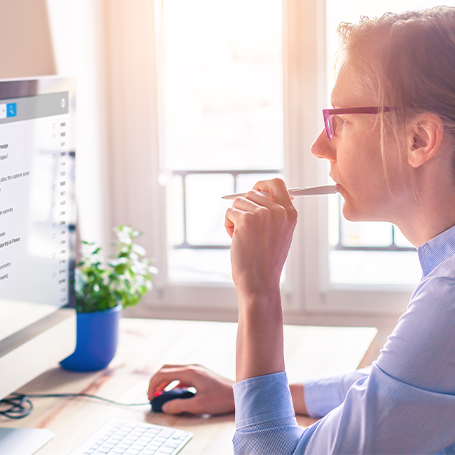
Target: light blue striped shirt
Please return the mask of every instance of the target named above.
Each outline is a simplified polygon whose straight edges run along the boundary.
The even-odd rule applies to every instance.
[[[412,296],[406,312],[400,319],[370,371],[360,371],[339,377],[305,383],[305,399],[310,415],[323,418],[310,427],[302,430],[297,424],[285,372],[250,378],[234,385],[236,413],[236,431],[233,441],[235,454],[285,455],[294,454],[455,454],[455,226],[419,247],[418,252],[424,276]]]

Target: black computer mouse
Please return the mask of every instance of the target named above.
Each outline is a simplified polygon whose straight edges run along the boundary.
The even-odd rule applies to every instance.
[[[152,412],[162,412],[162,406],[168,401],[175,399],[182,399],[191,398],[195,396],[195,394],[187,389],[183,388],[175,388],[168,391],[158,392],[155,396],[151,401]]]

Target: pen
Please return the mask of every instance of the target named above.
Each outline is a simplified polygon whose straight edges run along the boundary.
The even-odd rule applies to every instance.
[[[288,189],[289,195],[292,197],[306,196],[313,195],[320,195],[338,193],[336,185],[326,185],[322,186],[303,188],[304,187],[290,188]],[[232,194],[221,197],[224,199],[234,199],[238,197],[243,197],[248,193],[235,193],[237,194]],[[264,192],[260,192],[264,194],[269,194]]]

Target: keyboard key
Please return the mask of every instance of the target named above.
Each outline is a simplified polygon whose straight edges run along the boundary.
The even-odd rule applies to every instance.
[[[174,434],[175,430],[169,429],[164,429],[160,432],[160,436],[165,438],[169,438],[170,437]]]

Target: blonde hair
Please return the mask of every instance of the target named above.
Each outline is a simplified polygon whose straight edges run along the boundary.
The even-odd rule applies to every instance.
[[[379,18],[362,17],[358,24],[341,23],[338,30],[342,60],[342,67],[348,64],[359,70],[365,77],[365,89],[370,90],[377,96],[379,107],[382,108],[380,116],[381,128],[381,148],[385,167],[384,150],[388,130],[392,133],[396,140],[404,136],[404,127],[411,118],[422,112],[430,112],[440,116],[444,126],[444,143],[453,146],[455,142],[455,8],[443,6],[433,8],[396,14],[388,13]],[[383,113],[386,106],[394,108],[387,114]]]

